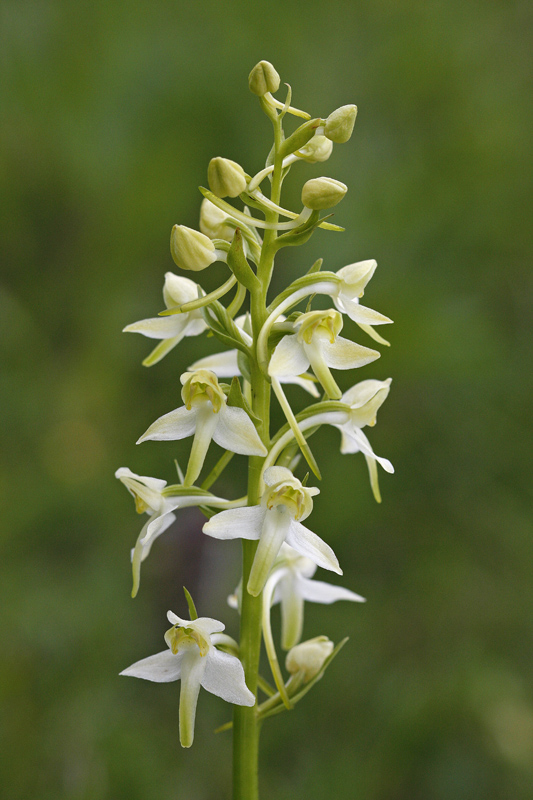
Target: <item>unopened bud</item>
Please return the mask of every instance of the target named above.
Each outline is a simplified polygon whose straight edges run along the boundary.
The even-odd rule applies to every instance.
[[[325,126],[325,134],[332,142],[339,143],[344,143],[348,141],[352,135],[357,113],[357,107],[354,105],[345,105],[332,112],[327,118]]]
[[[262,96],[269,92],[274,93],[278,90],[280,83],[280,76],[270,62],[263,60],[256,64],[249,75],[249,88],[255,95]]]
[[[217,260],[214,243],[206,236],[195,230],[182,225],[174,225],[171,234],[170,247],[172,257],[177,266],[185,270],[199,271],[204,269]]]
[[[331,654],[334,648],[333,643],[325,636],[319,636],[314,638],[293,647],[288,653],[286,659],[286,668],[291,675],[295,675],[300,674],[305,684],[317,675],[322,668],[325,661]]]
[[[208,199],[205,197],[201,204],[199,226],[202,233],[212,239],[222,239],[231,242],[234,234],[234,228],[226,224],[228,218],[226,213],[217,207]]]
[[[310,163],[314,163],[326,161],[330,157],[333,147],[333,142],[325,136],[321,135],[315,135],[307,144],[299,149],[296,154],[302,159]]]
[[[347,191],[347,186],[341,182],[331,178],[325,177],[320,177],[307,181],[303,186],[301,198],[304,206],[313,210],[321,210],[331,208],[340,202],[343,198]]]
[[[209,185],[214,194],[220,198],[228,196],[232,198],[236,197],[242,193],[246,188],[247,182],[243,168],[237,163],[231,160],[220,157],[212,158],[208,167],[208,179]]]

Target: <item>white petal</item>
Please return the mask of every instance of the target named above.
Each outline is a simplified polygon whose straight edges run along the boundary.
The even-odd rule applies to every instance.
[[[336,307],[342,313],[346,313],[352,320],[358,324],[371,325],[376,325],[392,323],[392,320],[379,312],[361,305],[357,302],[341,294],[339,298],[334,300]]]
[[[342,337],[338,336],[333,344],[325,337],[321,343],[322,352],[327,365],[334,369],[351,369],[363,366],[371,362],[380,357],[380,353],[350,341]]]
[[[170,650],[166,650],[152,656],[146,658],[135,663],[121,672],[120,675],[136,677],[156,682],[164,683],[178,680],[181,676],[181,670],[182,654],[174,655]]]
[[[146,527],[146,531],[141,541],[144,550],[142,560],[144,560],[148,554],[150,548],[153,543],[163,532],[169,528],[176,519],[176,515],[170,510],[165,513],[151,520]]]
[[[377,266],[377,262],[373,259],[369,259],[361,262],[357,262],[346,266],[337,271],[337,276],[341,278],[343,282],[345,291],[350,292],[351,296],[361,296],[367,284],[372,277]]]
[[[354,439],[359,448],[365,455],[374,459],[382,466],[384,470],[390,473],[394,473],[394,467],[388,459],[377,456],[374,452],[367,437],[360,429],[354,428],[350,429],[347,425],[342,429],[349,437]]]
[[[177,315],[165,316],[147,319],[136,322],[124,327],[123,332],[137,332],[149,338],[158,339],[168,339],[182,335],[187,325],[188,320],[186,315],[175,314]]]
[[[156,420],[138,440],[137,444],[147,440],[178,440],[190,436],[195,432],[197,411],[194,408],[190,410],[183,406],[164,415]]]
[[[225,510],[212,517],[203,527],[203,532],[215,538],[222,539],[229,539],[242,538],[255,540],[260,538],[261,532],[266,511],[264,507],[258,505],[254,506]]]
[[[280,549],[282,544],[285,540],[292,521],[291,516],[287,510],[282,510],[284,506],[280,506],[266,511],[258,547],[255,554],[247,586],[248,592],[254,596],[258,596],[263,589]]]
[[[319,566],[337,573],[342,574],[338,561],[332,549],[319,537],[300,523],[293,520],[287,535],[286,540],[293,548],[310,559]]]
[[[293,335],[286,336],[279,342],[272,355],[268,369],[269,375],[274,375],[280,378],[298,376],[305,372],[308,368],[310,363],[302,345],[298,342],[296,333]]]
[[[341,402],[345,403],[356,408],[363,406],[377,394],[377,392],[390,386],[391,378],[384,381],[370,379],[359,382],[345,392],[342,397]]]
[[[361,323],[357,323],[362,330],[373,339],[379,343],[386,346],[390,346],[390,342],[383,337],[374,330],[371,326]]]
[[[231,377],[240,375],[237,360],[237,350],[231,350],[214,354],[198,360],[188,367],[188,371],[193,371],[199,369],[207,369],[211,371],[218,377]]]
[[[164,299],[167,307],[178,307],[186,303],[198,299],[198,292],[199,286],[193,281],[185,277],[177,275],[168,271],[165,275],[165,281],[163,291]]]
[[[348,600],[356,602],[366,602],[364,598],[348,589],[319,581],[311,580],[301,577],[297,577],[297,588],[298,592],[303,599],[313,602],[325,604],[330,604],[339,600]]]
[[[241,662],[236,657],[212,647],[205,657],[206,661],[205,669],[200,684],[209,692],[233,704],[247,706],[254,706],[255,698],[252,692],[246,687],[244,671]]]
[[[241,408],[223,405],[218,413],[218,423],[213,435],[213,440],[223,448],[244,455],[267,456],[267,451],[261,440],[253,423],[247,413]]]
[[[277,483],[284,481],[289,481],[293,482],[295,479],[293,473],[288,468],[280,466],[272,466],[274,467],[269,467],[264,471],[263,480],[266,486],[270,487],[275,485]]]

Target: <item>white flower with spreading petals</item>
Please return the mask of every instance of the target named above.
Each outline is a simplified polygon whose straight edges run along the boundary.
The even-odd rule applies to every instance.
[[[207,369],[213,371],[218,378],[232,377],[241,375],[238,363],[238,351],[234,349],[207,356],[193,363],[188,369],[191,371],[199,369]],[[319,393],[316,387],[315,382],[311,375],[304,375],[298,376],[290,376],[281,380],[282,383],[291,383],[299,386],[305,390],[314,397],[318,397]],[[247,315],[241,315],[235,319],[236,325],[240,328],[242,338],[246,345],[251,346],[253,343],[253,339],[244,329]],[[278,319],[282,321],[286,320],[282,314]]]
[[[208,327],[203,318],[201,308],[190,312],[147,319],[130,324],[124,328],[124,332],[134,332],[139,333],[149,338],[162,340],[147,358],[142,362],[144,366],[152,366],[158,362],[185,337],[198,335],[204,332]],[[166,272],[163,293],[164,301],[167,309],[177,308],[189,302],[197,300],[203,292],[195,282],[187,278]]]
[[[319,489],[305,487],[286,467],[269,467],[263,475],[266,488],[260,505],[231,509],[216,514],[203,526],[203,532],[217,539],[230,539],[241,538],[259,541],[247,586],[248,593],[258,596],[263,588],[283,542],[287,542],[302,555],[307,557],[320,567],[342,574],[338,561],[332,549],[314,533],[301,524],[300,520],[306,519],[310,515],[313,505],[312,497],[319,493]]]
[[[272,604],[281,603],[282,637],[282,647],[287,651],[299,642],[302,634],[305,600],[328,605],[341,599],[356,602],[365,602],[365,598],[346,588],[311,579],[318,567],[311,559],[302,555],[293,548],[284,543],[281,548],[278,558],[265,587],[265,596],[272,594]]]
[[[146,476],[139,476],[127,468],[119,468],[114,475],[123,483],[134,498],[137,513],[147,513],[150,517],[143,527],[139,535],[135,546],[132,551],[132,562],[133,580],[132,597],[136,596],[139,587],[141,564],[147,557],[154,542],[176,520],[175,510],[193,506],[206,505],[219,508],[228,504],[227,500],[196,489],[192,492],[172,496],[163,494],[167,481]]]
[[[225,628],[224,624],[214,619],[203,617],[191,621],[182,619],[169,610],[167,617],[173,627],[165,634],[165,641],[170,649],[161,652],[137,662],[120,673],[122,675],[136,677],[160,683],[181,680],[179,715],[180,742],[183,747],[190,747],[193,742],[197,701],[200,687],[233,704],[252,707],[255,703],[255,697],[246,686],[244,672],[241,662],[233,655],[217,650],[216,645],[221,640],[221,633]]]
[[[207,370],[202,369],[192,372],[186,372],[180,377],[183,385],[182,396],[185,405],[166,414],[156,420],[140,438],[137,443],[149,440],[178,440],[194,435],[194,439],[184,481],[185,486],[191,486],[200,474],[211,440],[228,450],[239,454],[257,456],[267,456],[267,451],[261,440],[251,419],[243,409],[227,405],[226,398],[214,373]]]
[[[331,375],[330,368],[345,370],[363,366],[380,357],[380,353],[352,342],[338,335],[343,325],[342,316],[338,311],[331,309],[326,311],[313,311],[300,315],[294,323],[295,334],[285,336],[274,350],[268,368],[269,376],[281,380],[291,376],[299,375],[306,371],[310,365],[328,396],[333,399],[340,399],[342,393]]]

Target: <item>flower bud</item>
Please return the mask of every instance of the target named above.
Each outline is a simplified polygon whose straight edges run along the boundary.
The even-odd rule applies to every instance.
[[[340,202],[347,191],[346,185],[341,182],[331,178],[325,177],[320,177],[307,181],[303,186],[301,198],[304,206],[313,210],[321,210],[331,208]]]
[[[286,659],[286,668],[291,675],[295,675],[300,674],[305,684],[317,675],[322,668],[325,660],[330,656],[334,648],[333,643],[325,636],[319,636],[295,646],[288,653]]]
[[[177,266],[186,270],[199,271],[204,269],[217,260],[214,244],[208,237],[197,231],[182,225],[174,225],[171,234],[170,247],[172,257]]]
[[[307,144],[299,149],[296,154],[302,159],[310,163],[314,163],[326,161],[330,157],[333,147],[333,142],[325,136],[321,135],[315,135]]]
[[[346,143],[351,137],[355,122],[358,108],[354,105],[345,105],[332,112],[327,118],[325,126],[325,134],[327,138],[336,143]]]
[[[247,182],[243,168],[237,163],[231,160],[220,157],[212,158],[208,167],[208,179],[209,185],[214,194],[220,198],[228,196],[232,198],[236,197],[242,193],[246,188]]]
[[[201,204],[199,225],[200,231],[211,239],[222,239],[231,242],[234,234],[234,228],[225,223],[228,218],[227,214],[216,206],[208,199],[205,197]]]
[[[270,62],[263,60],[256,64],[249,75],[249,87],[252,92],[260,97],[269,92],[274,93],[278,90],[280,83],[280,76]]]

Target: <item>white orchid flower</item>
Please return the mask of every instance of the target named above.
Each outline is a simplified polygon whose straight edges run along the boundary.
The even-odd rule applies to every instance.
[[[238,363],[238,349],[220,352],[200,359],[193,363],[187,370],[192,371],[199,369],[207,369],[215,373],[218,378],[224,378],[237,376],[241,375]],[[304,374],[297,376],[290,376],[281,380],[282,383],[289,383],[297,385],[304,389],[314,397],[318,397],[319,393],[316,387],[315,382],[311,375]],[[249,347],[253,345],[253,338],[244,330],[247,314],[239,316],[234,320],[241,333],[242,339]],[[284,321],[285,317],[281,315],[278,321]]]
[[[284,313],[308,296],[319,294],[330,296],[338,312],[346,314],[363,330],[375,340],[386,345],[390,343],[374,331],[373,326],[392,323],[391,319],[370,308],[360,305],[359,298],[363,296],[365,287],[376,270],[377,262],[372,259],[348,265],[340,269],[337,273],[321,271],[308,274],[298,279],[281,294],[277,304],[270,313],[261,330],[258,338],[257,349],[259,362],[265,369],[268,358],[268,338],[274,324]]]
[[[157,363],[185,337],[198,335],[204,332],[208,327],[203,318],[201,308],[190,312],[168,316],[160,316],[135,322],[125,327],[123,332],[134,332],[139,333],[149,338],[162,340],[147,358],[142,362],[144,366],[151,366]],[[167,309],[177,308],[189,302],[196,301],[203,292],[195,282],[187,278],[166,272],[163,293],[164,301]]]
[[[380,357],[380,353],[350,341],[338,335],[342,329],[343,323],[341,313],[332,309],[325,311],[313,311],[301,314],[293,324],[296,333],[284,337],[275,348],[269,363],[268,372],[270,376],[280,381],[289,377],[302,374],[311,366],[315,374],[328,396],[333,399],[340,399],[342,394],[331,373],[330,368],[345,370],[363,366]]]
[[[377,463],[387,472],[394,473],[394,468],[389,460],[376,455],[362,428],[375,425],[377,412],[389,393],[391,378],[384,381],[368,380],[360,382],[352,387],[341,396],[341,401],[346,407],[338,410],[318,411],[295,423],[301,435],[312,428],[325,424],[332,425],[341,431],[341,453],[350,453],[363,452],[368,466],[372,491],[377,502],[381,502],[378,480]],[[294,439],[294,430],[290,429],[278,439],[270,451],[264,465],[265,471],[275,462],[284,449]]]
[[[209,492],[196,489],[177,495],[165,495],[163,491],[167,485],[167,481],[146,476],[140,476],[125,467],[117,469],[115,476],[123,483],[134,498],[137,513],[147,513],[150,517],[141,530],[131,554],[132,560],[133,582],[132,597],[135,597],[139,589],[141,564],[147,557],[155,540],[175,521],[176,516],[173,512],[180,508],[204,505],[220,508],[228,505],[228,500],[210,494]]]
[[[217,539],[230,539],[241,538],[259,541],[247,586],[248,592],[255,596],[259,595],[264,586],[281,546],[285,541],[301,554],[309,558],[320,567],[342,574],[338,561],[332,549],[321,539],[299,522],[310,515],[313,505],[312,497],[319,493],[319,489],[306,487],[285,467],[271,467],[264,472],[265,491],[260,505],[231,509],[216,514],[203,526],[203,532]]]
[[[221,639],[221,633],[225,628],[224,624],[214,619],[203,617],[191,621],[182,619],[169,610],[167,617],[172,626],[164,636],[169,649],[139,661],[122,671],[121,675],[136,677],[160,683],[181,680],[179,711],[180,744],[184,747],[190,747],[193,742],[197,701],[200,687],[235,705],[250,706],[255,705],[255,697],[246,685],[243,667],[238,658],[225,652],[217,650],[216,645]]]
[[[265,587],[264,600],[266,606],[268,596],[271,597],[271,605],[281,603],[282,639],[282,649],[289,650],[300,641],[303,627],[304,611],[304,602],[307,601],[324,604],[330,604],[339,600],[346,600],[354,602],[365,602],[365,598],[346,588],[311,579],[318,566],[310,559],[284,543],[281,548],[275,565]]]
[[[241,408],[229,406],[215,374],[210,371],[201,369],[193,372],[186,372],[180,377],[183,385],[182,396],[185,405],[166,414],[156,420],[140,438],[137,443],[149,440],[178,440],[194,435],[187,471],[184,481],[184,486],[190,486],[195,482],[201,471],[207,451],[212,439],[226,450],[245,455],[266,456],[267,452],[248,414]]]

